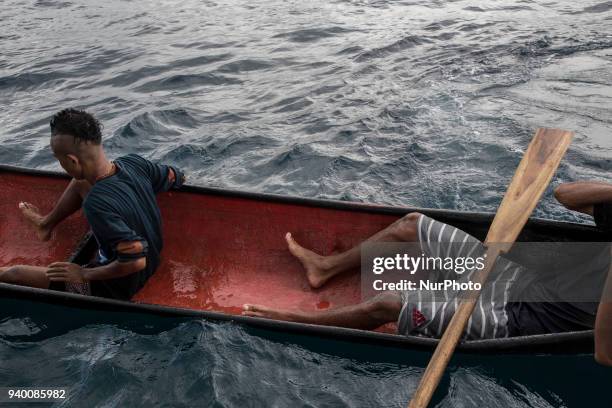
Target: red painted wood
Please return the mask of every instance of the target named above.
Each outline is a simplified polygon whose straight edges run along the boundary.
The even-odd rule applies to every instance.
[[[49,212],[69,182],[67,180],[49,177],[40,177],[20,174],[0,172],[0,266],[23,264],[45,266],[56,261],[65,261],[71,255],[86,232],[88,227],[81,213],[72,216],[57,228],[49,242],[42,242],[37,239],[34,229],[22,216],[18,206],[19,202],[24,201],[34,204],[43,212]]]
[[[360,300],[360,281],[358,271],[330,281],[324,288],[314,290],[310,288],[300,263],[288,252],[284,238],[285,232],[292,232],[297,241],[319,253],[326,254],[347,249],[394,221],[396,217],[383,215],[328,209],[291,204],[266,202],[242,198],[211,196],[189,193],[169,193],[161,196],[159,200],[163,215],[165,244],[160,268],[133,300],[142,302],[233,313],[239,313],[244,303],[263,303],[269,306],[313,310],[356,303]]]
[[[297,241],[319,253],[326,254],[347,249],[393,222],[398,217],[385,215],[262,201],[251,199],[180,192],[171,192],[158,196],[163,217],[164,246],[160,268],[133,300],[137,302],[239,314],[244,303],[261,303],[275,307],[318,310],[360,302],[360,280],[358,271],[334,279],[317,291],[310,288],[300,263],[288,252],[284,238],[285,232],[292,232]],[[50,242],[42,243],[37,240],[33,230],[23,219],[18,209],[19,201],[29,201],[45,212],[50,210],[67,184],[66,180],[40,176],[0,173],[0,265],[24,264],[45,265],[58,260],[66,260],[86,231],[86,224],[81,214],[73,216],[58,228]]]

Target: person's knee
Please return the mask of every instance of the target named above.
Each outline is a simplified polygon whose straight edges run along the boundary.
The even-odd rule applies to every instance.
[[[596,362],[602,365],[607,366],[611,366],[612,368],[612,355],[607,355],[601,352],[596,352],[594,356]]]
[[[608,338],[612,333],[601,333],[601,331],[596,328],[595,333],[595,350],[594,357],[596,362],[602,365],[608,366],[612,366],[612,344],[605,344],[605,340],[603,341],[598,341],[598,337],[603,338]]]
[[[422,214],[417,212],[413,212],[406,215],[396,222],[392,232],[394,237],[398,241],[415,241],[417,237],[418,222]]]
[[[396,321],[402,308],[401,297],[398,292],[386,292],[377,296],[368,302],[368,306],[367,309],[369,314],[376,320],[387,322],[392,322]]]
[[[21,272],[22,268],[19,266],[13,266],[6,269],[0,273],[0,282],[9,283],[18,283],[20,280]]]

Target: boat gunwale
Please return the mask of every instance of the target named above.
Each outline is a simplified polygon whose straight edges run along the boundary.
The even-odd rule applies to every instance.
[[[189,317],[221,322],[232,322],[248,326],[276,331],[330,338],[336,340],[423,350],[432,350],[438,345],[439,339],[414,336],[408,336],[332,326],[327,326],[283,321],[238,315],[232,315],[218,312],[142,303],[83,295],[72,293],[0,283],[0,294],[23,295],[19,298],[25,298],[63,306],[100,310],[110,310],[114,312],[139,312],[164,317]],[[593,341],[593,330],[543,334],[504,338],[462,341],[458,346],[458,350],[468,353],[505,354],[514,354],[538,352],[544,354],[563,354],[592,353],[583,348],[575,352],[552,347],[570,341],[581,344]]]
[[[433,215],[442,215],[448,218],[468,222],[478,221],[483,222],[492,221],[495,215],[494,213],[478,211],[470,211],[397,206],[326,199],[312,198],[239,190],[185,184],[179,189],[174,191],[242,198],[255,200],[333,209],[393,215],[401,215],[410,212],[420,212]],[[531,216],[526,227],[542,226],[563,229],[571,228],[578,232],[598,232],[594,225],[573,222],[553,220]],[[56,178],[69,179],[69,175],[57,171],[33,169],[0,164],[0,172],[4,171],[36,176],[48,176]]]
[[[212,311],[182,308],[89,296],[50,290],[0,283],[0,294],[20,298],[34,299],[46,303],[83,307],[98,310],[102,309],[131,312],[140,312],[170,317],[193,317],[216,321],[227,321],[270,330],[332,338],[337,340],[424,350],[433,350],[438,343],[439,339],[385,333],[331,326],[316,325],[221,313]],[[449,219],[455,219],[464,222],[489,222],[495,217],[493,213],[391,206],[322,199],[318,199],[208,187],[186,185],[177,191],[248,199],[323,208],[394,215],[401,215],[411,211],[417,211],[432,215],[442,215]],[[458,346],[458,350],[467,353],[505,354],[526,353],[562,354],[593,353],[594,330],[533,335],[504,338],[462,341]],[[544,219],[534,217],[529,220],[528,226],[539,226],[562,230],[570,229],[576,232],[598,232],[594,226],[577,223]],[[68,175],[60,172],[25,168],[0,164],[0,172],[10,172],[20,174],[68,179]],[[74,261],[92,241],[90,234],[86,234],[69,260]],[[578,346],[578,350],[567,350],[568,342]]]

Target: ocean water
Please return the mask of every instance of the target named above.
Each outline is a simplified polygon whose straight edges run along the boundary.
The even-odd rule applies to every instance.
[[[612,180],[612,2],[600,0],[572,1],[451,1],[195,1],[104,1],[2,0],[0,12],[0,163],[46,169],[59,169],[48,148],[48,121],[54,112],[69,105],[87,108],[104,123],[104,143],[112,157],[131,152],[184,167],[192,184],[313,197],[464,210],[495,210],[534,130],[540,126],[572,129],[577,135],[553,183],[583,179]],[[284,338],[231,325],[197,321],[150,321],[59,310],[51,313],[29,304],[2,301],[0,311],[0,385],[69,385],[71,398],[64,406],[404,406],[428,358],[425,354],[338,344],[317,344],[305,338]],[[595,366],[590,356],[554,358],[461,358],[454,362],[436,400],[439,407],[501,406],[544,407],[609,406],[610,373]],[[555,203],[550,189],[535,212],[539,217],[588,222]]]

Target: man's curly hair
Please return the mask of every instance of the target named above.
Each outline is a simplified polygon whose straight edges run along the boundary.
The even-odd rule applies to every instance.
[[[54,115],[50,123],[52,137],[60,134],[73,136],[77,142],[82,141],[92,143],[97,145],[101,144],[102,138],[102,126],[94,116],[82,110],[72,108],[68,108],[60,111]]]

